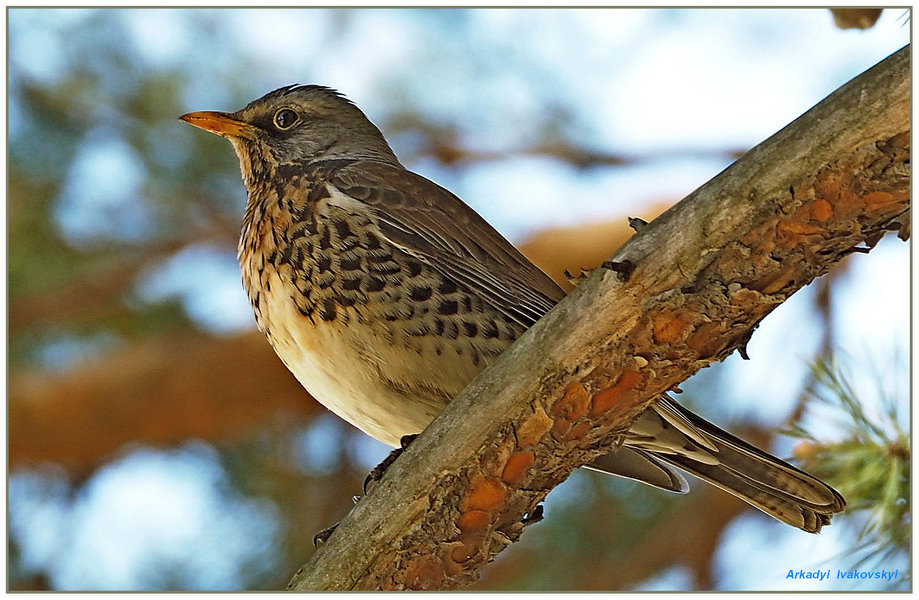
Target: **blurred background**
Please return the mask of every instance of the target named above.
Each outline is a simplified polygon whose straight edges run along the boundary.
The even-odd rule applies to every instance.
[[[240,282],[234,251],[246,195],[230,144],[176,121],[192,110],[233,110],[281,85],[316,83],[341,89],[379,125],[406,166],[455,191],[554,277],[597,265],[628,237],[627,216],[651,219],[846,82],[909,42],[911,24],[906,9],[833,14],[828,10],[642,9],[8,9],[8,588],[18,590],[253,590],[281,588],[310,555],[312,534],[344,516],[365,475],[388,451],[311,401],[256,330]],[[722,426],[782,455],[798,457],[848,495],[852,509],[815,537],[790,528],[699,482],[683,497],[595,473],[578,472],[548,496],[545,518],[487,569],[474,590],[846,590],[909,589],[909,246],[889,235],[868,255],[853,255],[829,275],[802,290],[765,320],[749,344],[750,362],[735,356],[686,382],[681,401]],[[900,569],[894,581],[786,580],[789,569]]]

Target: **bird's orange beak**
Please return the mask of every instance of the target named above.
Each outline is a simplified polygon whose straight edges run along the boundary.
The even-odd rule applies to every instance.
[[[182,115],[179,119],[194,126],[223,137],[232,138],[246,138],[251,139],[255,137],[255,127],[247,123],[238,120],[228,113],[209,111],[200,111]]]

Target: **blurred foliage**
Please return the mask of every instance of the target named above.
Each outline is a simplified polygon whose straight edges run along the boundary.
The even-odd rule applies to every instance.
[[[42,460],[9,463],[9,589],[280,589],[312,551],[311,535],[346,514],[366,472],[385,451],[337,420],[324,418],[292,377],[266,376],[283,370],[262,338],[252,343],[252,315],[218,293],[228,279],[243,300],[233,262],[245,196],[235,157],[224,141],[179,124],[177,116],[194,109],[234,109],[278,85],[293,83],[351,84],[379,103],[374,117],[409,165],[424,165],[451,189],[478,165],[530,156],[542,171],[570,169],[581,177],[661,160],[668,174],[678,147],[636,158],[599,145],[597,131],[617,119],[599,99],[571,93],[571,73],[546,61],[549,52],[570,52],[565,36],[576,21],[559,13],[558,24],[536,18],[537,12],[506,13],[504,25],[483,25],[480,12],[464,10],[377,11],[339,10],[304,10],[293,32],[283,10],[256,14],[230,10],[12,9],[8,10],[8,119],[7,222],[9,406],[11,441],[10,456],[42,456]],[[717,584],[710,560],[732,518],[747,509],[726,494],[700,486],[683,498],[591,473],[579,473],[550,495],[546,518],[487,570],[477,589],[633,589],[674,568],[688,571],[682,586],[705,590]],[[247,36],[247,18],[290,43],[270,56]],[[147,523],[158,514],[149,506],[183,501],[201,510],[176,515],[177,524]],[[715,173],[745,148],[699,147],[685,154],[711,159]],[[903,516],[890,505],[892,495],[875,485],[878,505],[887,506],[871,536]],[[89,452],[102,428],[127,439],[118,451]],[[540,24],[549,35],[543,44],[504,34]],[[544,209],[526,195],[510,213],[518,220]],[[329,69],[341,55],[360,67],[329,82]],[[137,514],[123,515],[112,504],[124,492],[124,502],[146,500]],[[862,481],[875,481],[898,470],[871,473],[867,462],[853,473]],[[596,248],[606,229],[590,240],[590,252],[605,257],[613,247]],[[750,438],[768,446],[771,436],[750,425]],[[700,388],[715,389],[715,370],[702,374]],[[203,494],[218,498],[209,512],[194,502]],[[574,214],[582,193],[561,200]],[[868,436],[870,452],[881,452],[881,438]],[[393,33],[369,40],[380,22]],[[627,55],[604,37],[610,57]],[[661,22],[673,22],[687,15],[663,12]],[[657,36],[654,22],[638,35]],[[179,486],[151,489],[150,480]],[[590,268],[578,257],[570,269]],[[155,478],[163,462],[169,475]],[[203,398],[219,388],[220,398]]]
[[[858,535],[859,545],[847,552],[859,558],[851,568],[879,568],[895,555],[909,557],[911,545],[911,459],[910,436],[899,413],[904,400],[884,389],[883,382],[878,381],[878,413],[870,416],[865,411],[865,402],[856,393],[844,369],[830,356],[819,360],[813,365],[814,381],[811,392],[813,399],[831,410],[825,418],[833,418],[843,435],[841,440],[830,443],[820,441],[821,437],[804,425],[796,424],[789,428],[788,434],[805,440],[795,448],[794,455],[806,469],[830,482],[848,499],[848,511],[863,513],[864,524]]]
[[[882,13],[882,9],[876,8],[842,9],[840,8],[831,9],[836,26],[842,29],[865,29],[873,27]]]
[[[180,92],[190,76],[185,68],[150,69],[131,43],[126,24],[107,10],[74,15],[69,25],[57,23],[44,11],[15,11],[11,11],[11,31],[28,36],[26,21],[45,19],[44,26],[58,29],[57,34],[68,41],[67,50],[50,59],[59,73],[52,83],[36,79],[29,54],[15,51],[20,36],[14,35],[10,61],[9,99],[15,120],[10,128],[8,214],[11,362],[34,361],[49,337],[69,336],[90,340],[102,330],[126,341],[192,326],[185,312],[173,303],[143,303],[136,296],[135,285],[143,275],[192,241],[211,241],[229,250],[234,247],[235,221],[244,196],[225,192],[233,189],[233,157],[215,150],[211,141],[188,135],[176,126],[175,118],[184,108]],[[101,173],[80,173],[93,167],[82,162],[88,155],[107,160]],[[124,174],[136,170],[138,178]]]

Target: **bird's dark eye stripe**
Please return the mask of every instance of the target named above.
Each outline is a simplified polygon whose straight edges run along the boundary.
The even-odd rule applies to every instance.
[[[273,122],[276,127],[281,130],[286,130],[291,128],[300,121],[300,116],[295,110],[288,108],[281,108],[274,114]]]

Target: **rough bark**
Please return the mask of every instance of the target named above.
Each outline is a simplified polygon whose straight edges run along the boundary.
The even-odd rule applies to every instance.
[[[641,231],[614,255],[612,265],[632,265],[630,270],[599,269],[470,384],[389,469],[383,479],[359,502],[323,548],[292,578],[290,589],[449,589],[468,584],[495,555],[521,535],[524,520],[552,488],[593,457],[609,450],[634,417],[660,395],[703,367],[742,347],[765,315],[844,256],[874,243],[889,229],[907,235],[909,208],[910,50],[908,46],[840,88],[807,113],[758,146]]]

